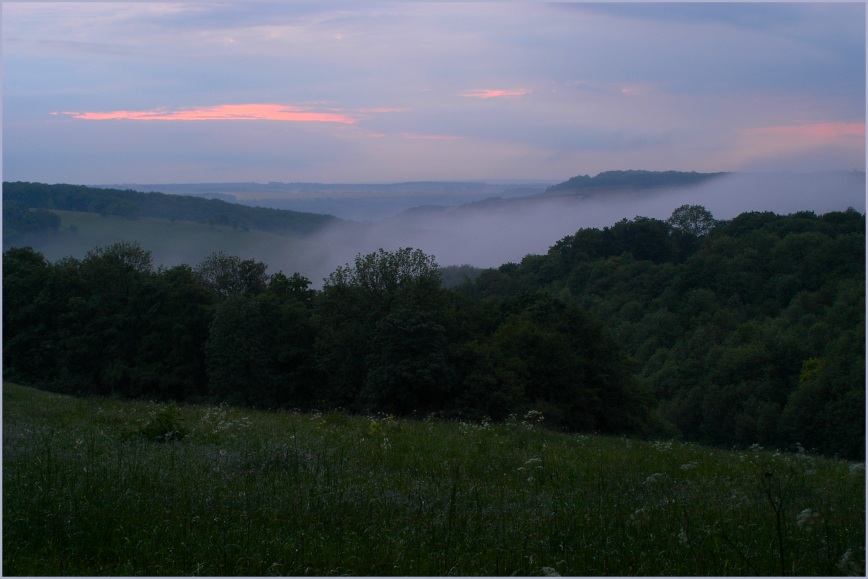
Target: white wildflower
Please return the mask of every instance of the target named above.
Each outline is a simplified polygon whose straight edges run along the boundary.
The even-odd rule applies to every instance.
[[[663,473],[655,473],[645,479],[645,484],[653,484],[657,482],[658,480],[664,476]]]
[[[838,561],[837,566],[844,576],[864,576],[864,572],[858,561],[854,560],[852,550],[848,548]]]
[[[667,452],[671,450],[673,445],[672,441],[655,441],[652,445],[653,448],[659,452]]]
[[[796,520],[797,526],[806,530],[811,530],[816,522],[820,521],[820,514],[808,508],[806,508],[799,513]]]
[[[561,576],[554,568],[550,567],[543,567],[542,570],[542,574],[543,576],[552,577],[559,577]]]
[[[688,537],[683,527],[682,527],[678,536],[679,542],[683,545],[687,545],[688,543]]]
[[[542,412],[535,410],[530,410],[523,416],[524,420],[530,422],[534,422],[538,424],[543,422],[544,416]]]
[[[865,463],[856,463],[849,466],[849,475],[852,477],[865,476]]]
[[[694,461],[691,461],[687,463],[680,466],[680,469],[685,471],[690,470],[697,468],[698,464]]]
[[[539,464],[542,462],[540,458],[534,457],[530,459],[525,463],[526,466]]]

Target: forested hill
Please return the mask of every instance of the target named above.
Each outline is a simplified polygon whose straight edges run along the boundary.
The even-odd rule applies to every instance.
[[[235,403],[269,408],[342,409],[354,412],[501,420],[535,411],[550,427],[572,431],[676,437],[720,446],[798,448],[859,460],[865,452],[865,216],[857,211],[782,214],[751,212],[720,222],[701,206],[685,204],[665,220],[639,217],[599,229],[581,229],[555,243],[545,255],[532,255],[489,271],[453,290],[445,289],[434,257],[410,248],[357,256],[354,265],[336,268],[318,291],[302,275],[267,274],[267,263],[216,253],[198,264],[154,269],[150,253],[135,244],[121,243],[53,263],[31,248],[12,248],[3,254],[3,377],[72,393]]]
[[[45,210],[60,210],[90,212],[133,219],[148,217],[213,224],[261,231],[290,236],[303,236],[339,219],[333,216],[285,210],[246,206],[213,199],[151,192],[145,193],[131,190],[105,189],[78,185],[19,182],[3,182],[4,226],[14,230],[33,231],[34,227],[50,228],[52,222],[45,214]],[[27,209],[42,210],[34,212]]]
[[[566,181],[547,188],[544,194],[582,193],[596,190],[639,189],[646,189],[695,185],[727,174],[725,173],[706,173],[671,171],[621,170],[603,172],[593,177],[586,175],[575,176]]]
[[[865,456],[865,215],[853,210],[818,215],[807,211],[784,216],[765,211],[744,213],[729,221],[717,221],[700,206],[682,206],[666,221],[639,217],[599,229],[583,229],[558,241],[545,255],[529,255],[520,261],[486,271],[460,290],[481,303],[541,292],[579,306],[601,320],[613,338],[635,362],[640,382],[652,390],[659,412],[687,440],[721,445],[787,447],[796,445],[853,458]]]

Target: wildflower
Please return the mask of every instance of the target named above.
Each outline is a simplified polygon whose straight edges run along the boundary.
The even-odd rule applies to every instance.
[[[664,442],[660,441],[655,441],[653,444],[653,448],[659,452],[666,452],[672,450],[672,441],[668,441]]]
[[[849,466],[849,475],[852,477],[865,476],[865,463],[856,463]]]
[[[387,451],[391,449],[391,444],[390,440],[386,437],[385,436],[382,443],[382,447],[384,451]]]
[[[806,508],[799,513],[796,520],[797,526],[806,530],[811,530],[814,524],[820,520],[820,514],[808,508]]]
[[[664,476],[663,473],[655,473],[645,479],[645,484],[653,484],[657,482],[657,480]]]
[[[544,416],[542,412],[535,410],[530,410],[524,415],[524,420],[528,422],[535,422],[538,424],[542,423],[544,419]]]
[[[550,567],[544,567],[543,566],[542,571],[543,576],[552,577],[559,577],[561,576],[554,568]]]
[[[686,532],[683,527],[682,527],[678,536],[679,542],[683,545],[687,545],[688,543],[688,538]]]
[[[852,550],[848,548],[838,561],[837,565],[838,569],[846,576],[863,576],[864,574],[863,570],[857,561],[853,560]]]
[[[534,465],[539,464],[542,462],[540,458],[534,457],[526,461],[525,465]]]
[[[690,470],[695,468],[698,466],[696,462],[695,461],[691,461],[687,463],[680,466],[681,471],[682,470]]]

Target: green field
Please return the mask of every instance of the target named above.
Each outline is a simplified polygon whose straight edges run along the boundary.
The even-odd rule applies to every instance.
[[[533,413],[501,425],[402,420],[329,414],[265,413],[229,407],[198,407],[61,396],[5,382],[3,390],[3,574],[8,575],[652,575],[859,575],[865,572],[865,466],[800,454],[779,454],[756,448],[747,452],[731,452],[678,443],[555,433],[540,428]]]
[[[33,236],[16,241],[15,246],[29,245],[53,261],[69,256],[81,258],[89,251],[97,247],[105,247],[121,241],[138,242],[143,248],[152,251],[155,265],[197,264],[213,252],[221,251],[244,258],[255,258],[269,264],[274,271],[281,269],[288,273],[305,270],[316,260],[315,248],[311,242],[261,231],[234,229],[229,226],[220,226],[188,221],[147,218],[133,220],[111,215],[103,216],[97,213],[66,211],[53,211],[61,217],[60,230],[56,233]]]

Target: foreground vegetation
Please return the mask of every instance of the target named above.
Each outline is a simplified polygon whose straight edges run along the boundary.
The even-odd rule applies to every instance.
[[[222,406],[179,406],[101,398],[75,398],[4,383],[3,394],[3,571],[5,575],[287,575],[817,575],[864,574],[865,515],[864,466],[803,454],[772,453],[757,447],[743,453],[709,449],[690,444],[556,433],[541,428],[536,412],[500,424],[397,420],[390,417],[351,417],[340,414],[269,413]]]
[[[119,243],[53,262],[31,248],[13,247],[3,255],[4,378],[65,393],[108,395],[192,403],[227,403],[267,409],[344,410],[352,412],[502,422],[510,415],[542,410],[548,426],[571,432],[665,436],[724,448],[761,446],[791,450],[798,444],[825,456],[859,460],[865,455],[865,216],[853,210],[824,214],[745,213],[729,221],[718,221],[701,206],[682,206],[666,221],[640,217],[600,229],[583,229],[558,241],[545,255],[533,255],[485,272],[457,287],[443,288],[443,273],[433,257],[409,248],[363,255],[325,278],[322,290],[310,290],[310,281],[299,274],[267,273],[267,263],[217,252],[192,267],[153,268],[152,253],[136,243]]]

